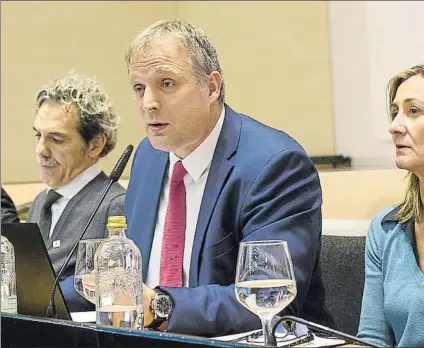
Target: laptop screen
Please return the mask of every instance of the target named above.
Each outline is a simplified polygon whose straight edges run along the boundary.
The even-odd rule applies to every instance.
[[[35,316],[40,317],[46,317],[46,312],[50,298],[55,278],[55,274],[37,223],[22,223],[10,224],[1,224],[1,233],[14,245],[17,294],[17,304],[18,314]],[[56,290],[55,299],[58,319],[71,320],[70,314],[63,297],[60,287]]]

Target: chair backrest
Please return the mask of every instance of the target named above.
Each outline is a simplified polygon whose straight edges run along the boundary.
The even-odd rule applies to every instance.
[[[366,236],[336,236],[322,235],[321,267],[323,280],[326,293],[326,306],[333,317],[335,324],[335,329],[352,335],[356,335],[358,330],[365,276],[364,262],[365,240]]]

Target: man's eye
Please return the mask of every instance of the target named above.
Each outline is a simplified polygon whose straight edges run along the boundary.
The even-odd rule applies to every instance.
[[[57,144],[62,144],[63,142],[63,140],[55,138],[53,138],[53,141]]]
[[[143,94],[145,89],[145,87],[141,85],[135,85],[134,87],[134,91],[138,94]]]
[[[39,133],[35,134],[35,136],[38,140],[41,136],[41,134],[37,134]]]
[[[167,80],[163,81],[163,86],[168,88],[171,87],[175,85],[174,81],[170,80]]]

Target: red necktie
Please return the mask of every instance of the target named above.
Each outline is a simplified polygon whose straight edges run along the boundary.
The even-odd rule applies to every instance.
[[[183,178],[187,172],[183,166],[181,160],[175,163],[172,176],[170,183],[169,198],[165,222],[161,253],[160,276],[160,285],[171,287],[183,287],[183,261],[185,241],[186,217],[186,193]]]

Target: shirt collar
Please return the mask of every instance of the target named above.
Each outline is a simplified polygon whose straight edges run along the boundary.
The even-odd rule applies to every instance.
[[[406,235],[412,243],[415,243],[415,234],[414,223],[415,223],[414,219],[410,219],[412,220],[406,221],[407,222],[401,224],[401,227],[404,231]],[[381,223],[394,222],[399,223],[399,219],[397,216],[397,214],[401,208],[401,206],[400,205],[390,211],[387,215],[385,215],[381,222]]]
[[[225,115],[225,108],[223,107],[219,118],[216,124],[211,132],[203,142],[194,150],[186,157],[182,161],[182,163],[187,172],[190,176],[195,182],[199,179],[206,169],[209,167],[213,157],[220,133],[222,128]],[[170,163],[168,175],[171,175],[174,166],[176,162],[180,160],[174,153],[170,153],[169,156]]]
[[[99,162],[97,162],[86,169],[81,173],[66,184],[55,191],[64,197],[70,200],[84,187],[99,174],[101,171]],[[48,192],[49,190],[52,188],[48,188]]]
[[[401,208],[401,206],[399,205],[393,209],[387,214],[383,217],[382,222],[382,223],[389,222],[397,222],[400,220],[397,218],[397,214]]]

